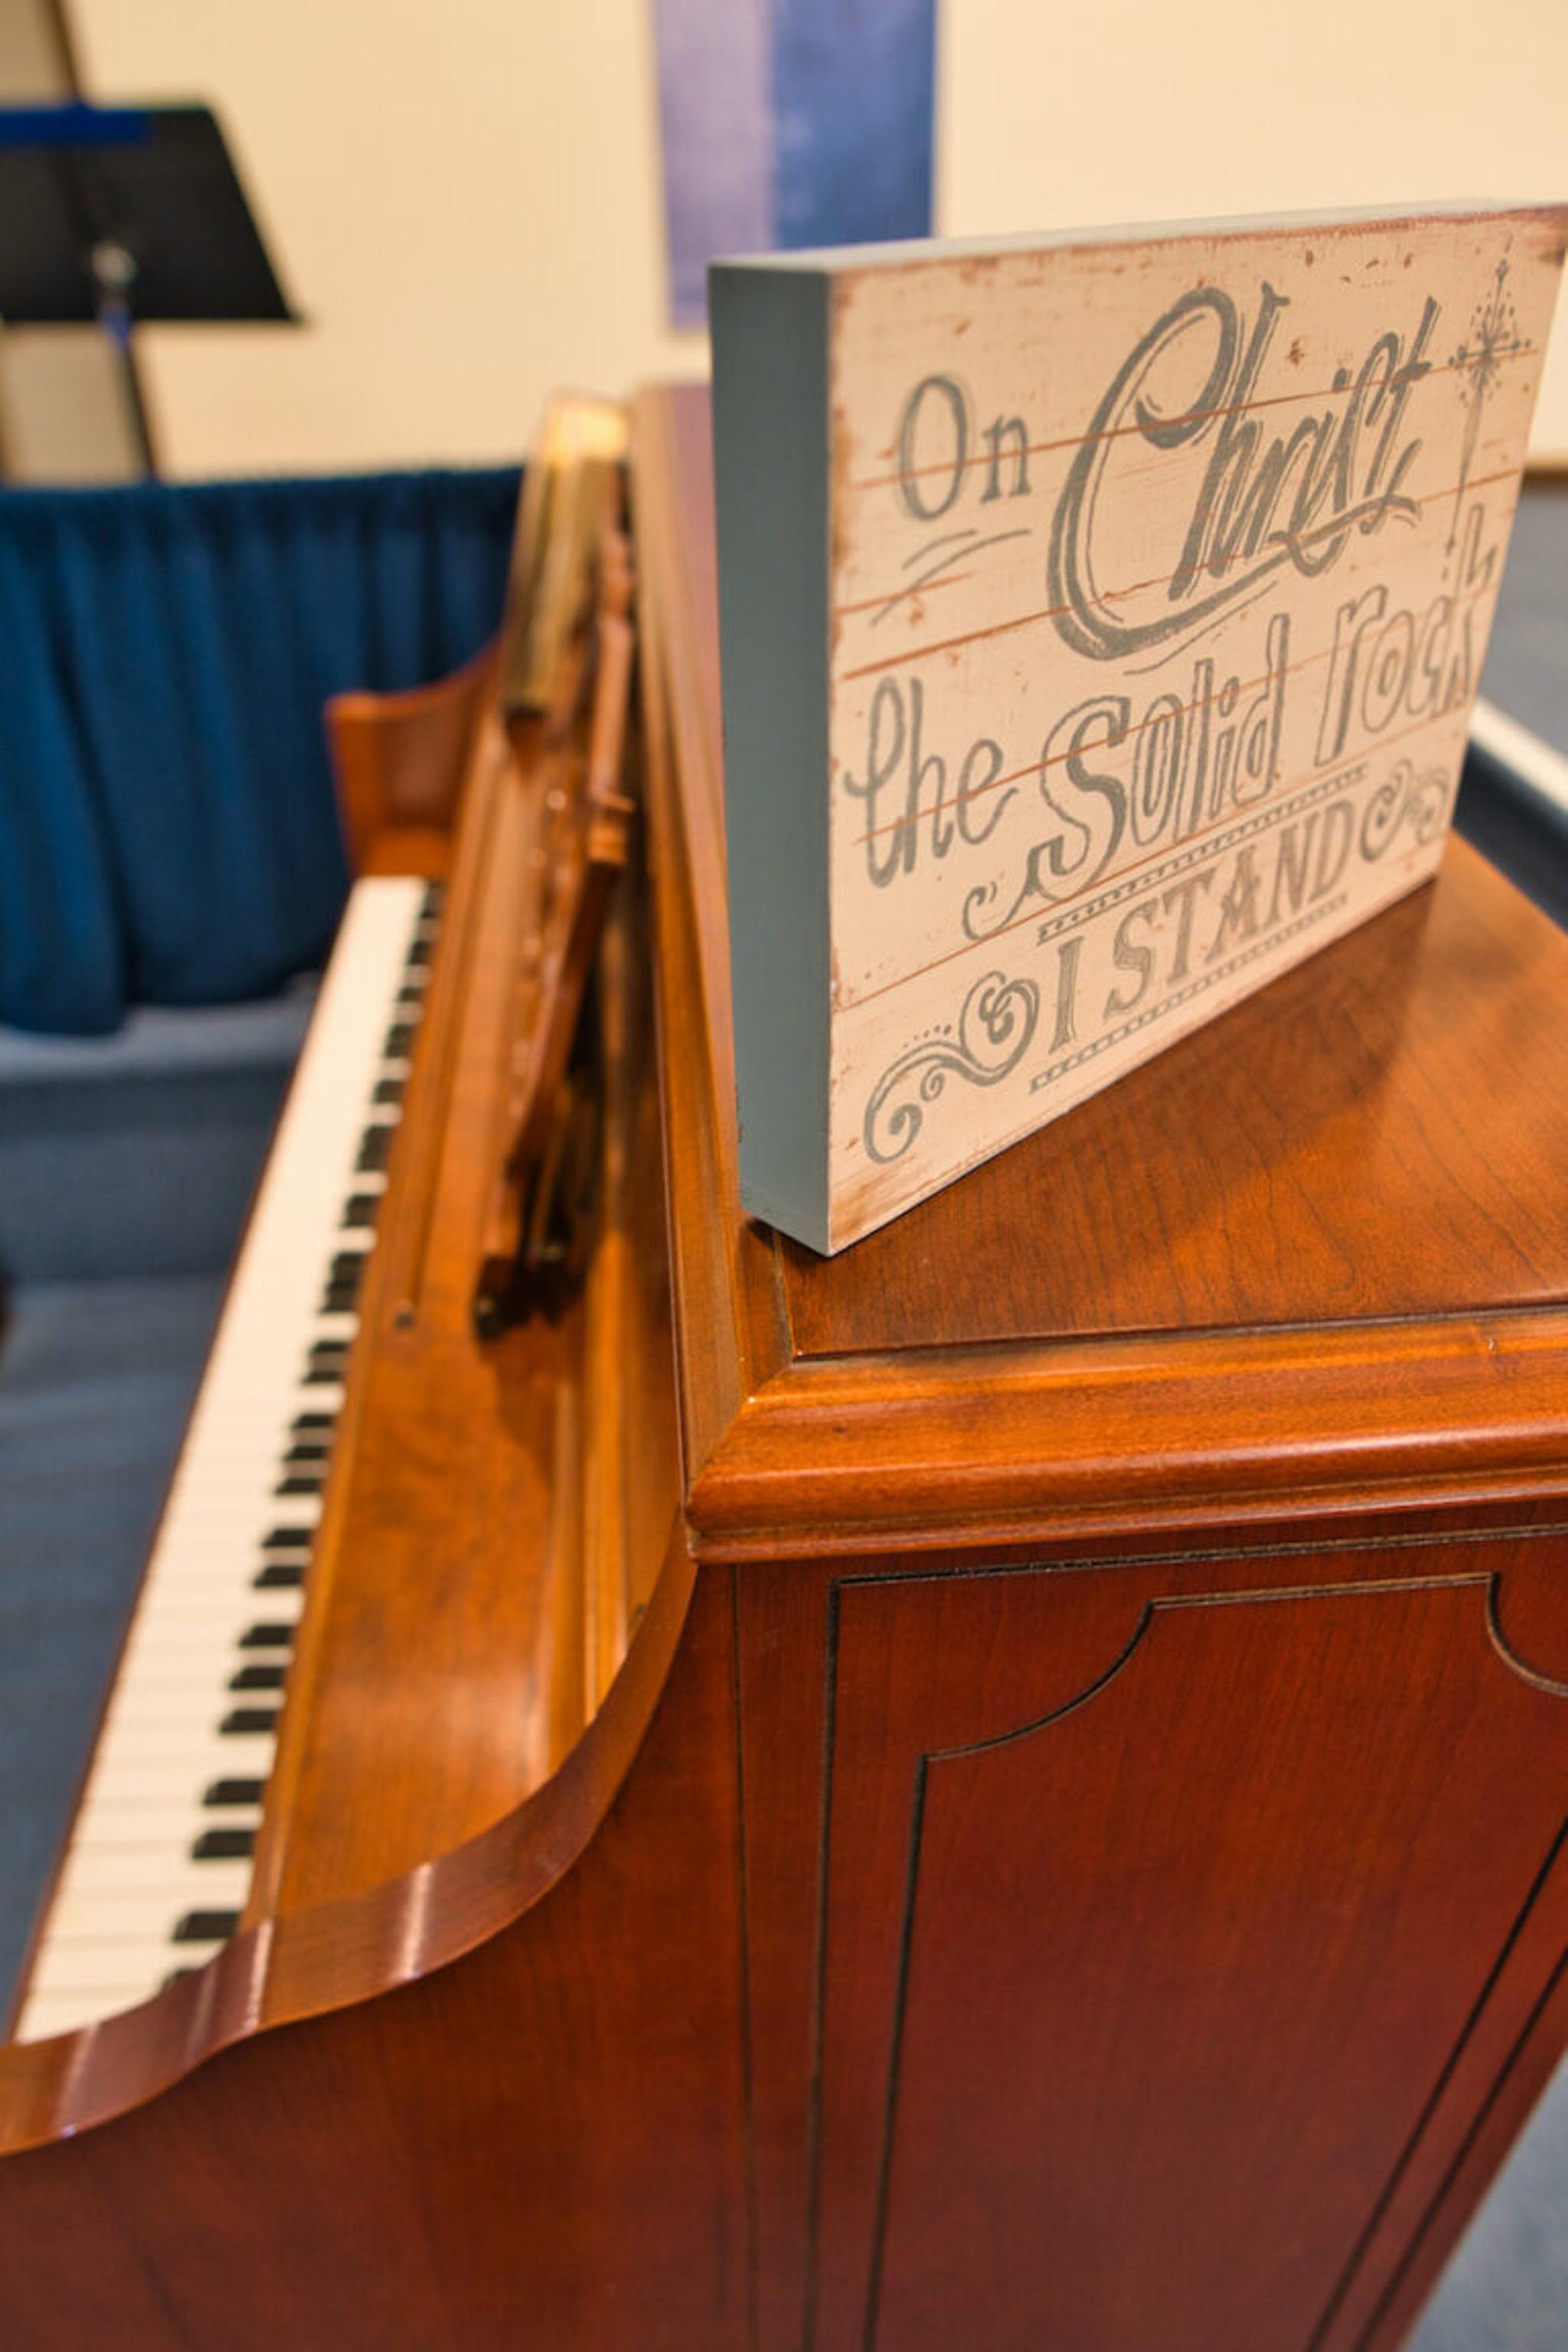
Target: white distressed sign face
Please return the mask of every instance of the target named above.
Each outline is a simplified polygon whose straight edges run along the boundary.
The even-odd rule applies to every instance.
[[[1441,855],[1502,562],[1563,253],[1564,214],[1517,211],[1328,223],[842,267],[832,286],[828,887],[832,982],[828,1170],[832,1246],[838,1247],[1110,1081],[1427,877]]]

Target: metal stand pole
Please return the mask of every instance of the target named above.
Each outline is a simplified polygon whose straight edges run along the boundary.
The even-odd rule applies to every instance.
[[[146,477],[157,476],[149,419],[132,349],[132,298],[137,273],[135,258],[125,247],[110,240],[94,245],[90,257],[98,321],[113,348],[132,440]]]

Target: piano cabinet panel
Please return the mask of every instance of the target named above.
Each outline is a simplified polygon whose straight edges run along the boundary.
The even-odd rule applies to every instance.
[[[467,1955],[400,1989],[245,2038],[118,2119],[6,2160],[0,2171],[0,2342],[15,2352],[738,2352],[746,2340],[743,2063],[731,1580],[697,1584],[651,1727],[587,1850],[535,1903]],[[423,1874],[433,1913],[452,1907],[438,1863]],[[592,1808],[616,1760],[602,1758],[578,1794]],[[547,1870],[563,1831],[557,1815],[530,1861]],[[316,2001],[332,1998],[331,1969],[312,1977]]]
[[[907,2352],[1056,2344],[1090,2352],[1389,2352],[1489,2164],[1499,2158],[1568,2021],[1551,2008],[1568,1940],[1568,1528],[1524,1506],[1507,1512],[1056,1547],[1047,1553],[698,1568],[679,1546],[601,1717],[561,1780],[471,1847],[403,1881],[368,1957],[371,1896],[274,1925],[258,2011],[203,2063],[192,1987],[162,1997],[192,2027],[185,2062],[111,2119],[7,2158],[0,2172],[0,2334],[9,2352],[271,2352],[274,2346],[617,2352]],[[237,1982],[256,1930],[216,1965]]]
[[[1204,1033],[829,1263],[782,1243],[742,1213],[734,1185],[714,535],[706,394],[650,393],[637,413],[637,493],[649,655],[648,788],[688,1525],[703,1570],[736,1572],[760,2352],[911,2352],[954,2344],[1094,2352],[1390,2352],[1563,2041],[1568,1903],[1555,1843],[1568,1803],[1568,1591],[1563,1554],[1568,1244],[1562,1186],[1568,954],[1561,936],[1458,843],[1438,884]]]
[[[1546,2013],[1568,1939],[1568,1529],[1471,1528],[1311,1537],[954,1567],[745,1573],[740,1613],[752,2013],[756,2024],[759,2344],[849,2352],[1058,2345],[1080,2352],[1392,2352],[1474,2197],[1542,2082],[1564,2023]]]

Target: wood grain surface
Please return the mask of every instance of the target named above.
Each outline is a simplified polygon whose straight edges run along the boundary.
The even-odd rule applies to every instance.
[[[675,1185],[729,1184],[716,1215],[675,1218],[675,1277],[699,1321],[744,1333],[742,1381],[727,1383],[731,1358],[684,1360],[689,1507],[700,1549],[809,1549],[837,1528],[888,1544],[963,1528],[1036,1537],[1068,1517],[1182,1504],[1198,1511],[1276,1507],[1300,1494],[1457,1496],[1510,1480],[1524,1455],[1548,1479],[1566,1462],[1562,1308],[1568,1297],[1568,1037],[1553,1008],[1564,960],[1561,935],[1463,845],[1450,844],[1440,880],[1107,1092],[828,1263],[743,1217],[732,1180],[731,1045],[721,899],[721,704],[707,411],[701,393],[661,399],[643,417],[646,563],[657,571],[668,747],[649,782],[661,825],[691,844],[688,891],[677,865],[657,877],[664,935],[694,940],[688,1003],[665,1058],[680,1140],[670,1148]]]
[[[491,644],[448,678],[395,694],[342,693],[328,701],[325,718],[345,845],[355,874],[414,872],[437,877],[445,875],[468,761],[481,714],[493,694],[499,664],[498,647]]]
[[[656,840],[685,845],[655,872],[659,929],[683,993],[664,1043],[689,1519],[700,1559],[737,1559],[760,2345],[1063,2342],[1093,2352],[1177,2352],[1230,2343],[1384,2352],[1396,2342],[1562,2042],[1565,1913],[1559,1843],[1568,1814],[1564,1220],[1560,936],[1459,845],[1436,884],[1166,1057],[827,1264],[744,1218],[733,1188],[722,922],[697,877],[719,862],[719,710],[705,414],[696,393],[650,401],[638,422],[664,701],[649,711]],[[734,1358],[689,1342],[715,1324],[737,1335]]]

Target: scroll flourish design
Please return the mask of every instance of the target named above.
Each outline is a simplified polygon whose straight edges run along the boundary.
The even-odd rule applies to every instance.
[[[1383,857],[1400,832],[1408,826],[1415,845],[1424,846],[1438,835],[1447,817],[1449,781],[1443,767],[1428,767],[1417,776],[1409,759],[1404,759],[1370,798],[1362,820],[1361,844],[1363,856],[1371,862]]]
[[[881,1165],[900,1159],[912,1145],[923,1124],[924,1108],[940,1098],[950,1073],[975,1086],[993,1087],[1009,1075],[1027,1050],[1039,1019],[1039,990],[1035,981],[994,971],[976,981],[964,998],[954,1035],[950,1027],[906,1049],[885,1072],[871,1092],[863,1124],[863,1138],[869,1157]]]

